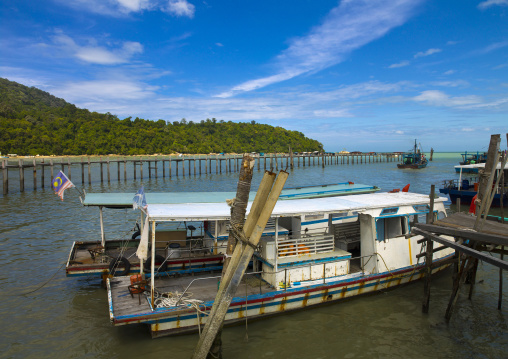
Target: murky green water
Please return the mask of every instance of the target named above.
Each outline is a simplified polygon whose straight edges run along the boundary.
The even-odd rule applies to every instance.
[[[66,190],[64,203],[48,189],[33,191],[30,186],[32,182],[27,170],[24,193],[18,193],[16,172],[10,171],[10,194],[0,197],[0,321],[2,332],[0,339],[0,358],[190,358],[198,339],[197,334],[152,340],[146,327],[141,325],[114,327],[109,322],[106,293],[96,280],[66,278],[62,266],[67,259],[73,240],[98,240],[100,236],[98,209],[81,207],[76,190]],[[433,279],[430,314],[421,314],[423,283],[417,283],[391,291],[263,320],[225,329],[223,336],[225,358],[504,358],[508,357],[508,308],[507,275],[504,271],[505,291],[501,311],[497,311],[499,270],[487,264],[480,264],[476,290],[472,301],[467,300],[467,288],[463,289],[450,324],[444,323],[444,314],[451,290],[451,272],[447,271]],[[459,154],[435,154],[433,162],[424,170],[397,170],[395,162],[362,164],[301,167],[291,172],[286,186],[294,186],[349,181],[380,186],[385,191],[411,184],[410,191],[428,194],[433,183],[438,189],[443,179],[458,178],[453,169],[460,159]],[[132,170],[128,169],[128,180],[116,181],[116,171],[112,170],[112,183],[101,185],[97,164],[93,171],[92,186],[84,186],[87,191],[135,191],[142,183],[147,191],[235,191],[238,174],[209,175],[148,179],[146,167],[144,181],[132,180]],[[107,225],[106,237],[110,239],[118,238],[128,231],[135,216],[132,210],[109,210],[104,214]],[[73,181],[80,186],[80,167],[72,167]],[[253,188],[257,188],[263,173],[255,171]]]

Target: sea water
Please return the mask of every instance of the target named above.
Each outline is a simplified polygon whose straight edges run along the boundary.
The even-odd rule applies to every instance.
[[[101,240],[98,208],[85,208],[80,204],[78,190],[67,189],[63,203],[49,188],[33,190],[30,186],[33,182],[27,170],[24,193],[20,193],[17,187],[17,170],[9,173],[10,193],[0,197],[0,329],[0,358],[191,358],[199,334],[151,339],[146,325],[112,326],[109,320],[107,295],[98,280],[85,277],[66,277],[64,267],[73,241]],[[508,358],[507,312],[508,308],[507,273],[503,273],[505,290],[501,310],[497,310],[499,278],[499,269],[480,262],[473,300],[467,300],[468,286],[462,289],[450,323],[445,323],[444,316],[452,285],[450,269],[433,278],[429,314],[422,314],[423,283],[419,282],[389,291],[257,321],[247,321],[238,326],[225,329],[222,335],[224,358]],[[444,180],[459,178],[453,168],[461,158],[459,153],[436,153],[427,168],[419,170],[399,170],[394,162],[380,162],[298,167],[290,172],[286,187],[335,183],[348,181],[377,186],[386,192],[410,184],[410,192],[429,194],[431,185],[436,184],[436,193]],[[116,171],[112,171],[111,183],[100,184],[99,164],[92,167],[92,184],[82,188],[79,165],[72,168],[73,180],[82,192],[135,192],[142,184],[147,192],[174,191],[235,191],[239,173],[191,175],[171,177],[148,178],[146,167],[144,180],[132,179],[132,168],[127,168],[128,179],[116,180]],[[133,210],[104,210],[106,239],[122,238],[130,233],[137,217]],[[256,165],[252,185],[256,190],[263,173]]]

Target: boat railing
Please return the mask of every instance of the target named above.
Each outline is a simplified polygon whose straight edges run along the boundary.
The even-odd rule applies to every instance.
[[[342,258],[335,260],[322,263],[309,263],[291,267],[291,269],[300,268],[306,268],[308,267],[311,272],[313,267],[318,266],[323,266],[323,274],[321,279],[325,285],[327,278],[338,278],[335,274],[326,275],[326,265],[333,263],[347,261],[356,261],[361,263],[357,271],[353,272],[352,273],[350,265],[350,274],[358,273],[365,274],[365,265],[377,255],[374,254],[362,256],[351,258]],[[287,279],[289,278],[288,271],[288,267],[283,269],[279,269],[275,271],[270,271],[266,270],[251,272],[245,272],[243,277],[265,274],[276,274],[284,272],[285,276],[284,285],[284,291],[291,286],[289,285]],[[213,276],[194,278],[180,295],[175,303],[175,307],[179,305],[182,299],[193,285],[197,282],[205,280],[216,279],[222,278],[222,274],[217,276]],[[259,277],[258,279],[260,294],[262,294],[262,285],[263,281]]]
[[[332,234],[328,235],[329,234],[321,235],[310,234],[308,235],[303,235],[300,237],[292,237],[290,236],[278,242],[277,251],[279,258],[286,257],[292,257],[307,254],[327,253],[334,250],[334,237]]]

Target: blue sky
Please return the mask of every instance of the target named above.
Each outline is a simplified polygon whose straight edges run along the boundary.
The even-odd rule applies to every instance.
[[[228,121],[254,121],[299,131],[323,143],[327,151],[401,151],[410,149],[416,137],[426,151],[473,151],[487,149],[491,133],[502,133],[504,149],[508,123],[508,0],[308,0],[278,1],[126,0],[3,0],[0,6],[0,77],[39,88],[80,107],[99,112],[109,112],[123,118],[130,116],[151,119],[199,121],[211,118]]]

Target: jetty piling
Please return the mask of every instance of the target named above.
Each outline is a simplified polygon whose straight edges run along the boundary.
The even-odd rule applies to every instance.
[[[499,151],[500,135],[492,135],[489,146],[488,159],[484,171],[480,174],[481,178],[478,193],[481,205],[475,217],[459,212],[440,220],[434,221],[429,221],[425,224],[415,223],[411,233],[425,236],[419,243],[427,242],[426,252],[419,254],[416,258],[426,257],[424,297],[421,311],[428,314],[430,294],[430,274],[433,268],[431,260],[433,253],[447,247],[455,249],[455,255],[447,261],[454,264],[452,291],[445,315],[445,320],[449,322],[456,304],[461,285],[468,279],[470,285],[468,299],[471,300],[475,285],[478,262],[480,260],[486,263],[499,267],[499,288],[498,309],[501,309],[503,281],[502,271],[508,269],[508,262],[504,260],[504,254],[508,254],[505,248],[508,243],[508,225],[504,224],[504,211],[501,223],[486,220],[493,197],[494,189],[498,187],[501,175],[493,185],[494,174],[500,156]],[[501,158],[501,169],[507,163],[504,154]],[[433,241],[440,243],[441,247],[433,248]],[[452,236],[456,240],[452,241],[441,236]],[[492,253],[500,253],[500,259],[493,257]],[[433,212],[432,203],[429,214]],[[431,193],[435,192],[433,187]]]

